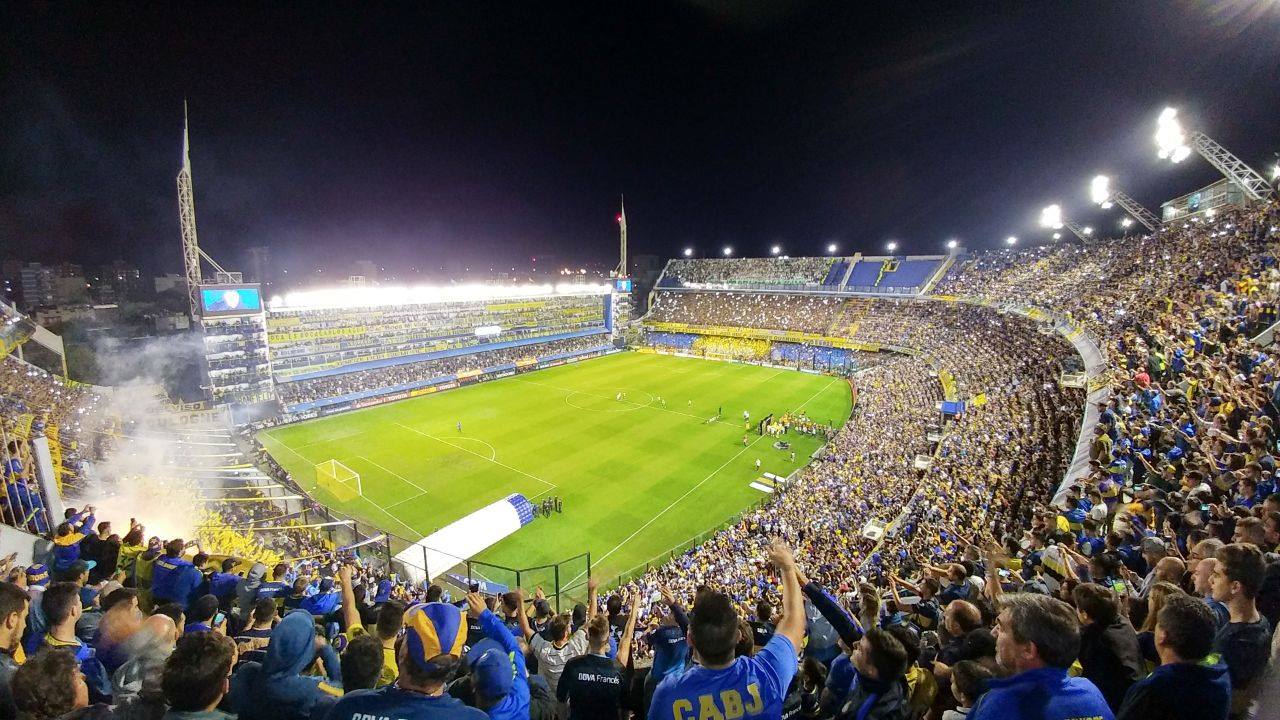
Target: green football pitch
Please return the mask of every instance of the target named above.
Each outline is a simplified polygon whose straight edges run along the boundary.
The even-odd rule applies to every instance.
[[[758,435],[755,426],[766,414],[803,411],[816,422],[843,424],[851,410],[851,392],[845,379],[766,367],[642,353],[626,352],[268,430],[258,436],[268,450],[315,499],[411,542],[514,492],[536,501],[551,494],[563,498],[563,513],[538,519],[478,556],[478,560],[515,568],[554,563],[590,550],[594,575],[608,579],[636,570],[716,527],[768,495],[750,485],[766,471],[784,477],[806,462],[822,441],[793,431],[785,436],[795,454],[774,448],[775,439]],[[316,464],[333,458],[360,474],[362,495],[344,503],[316,487]],[[744,410],[750,412],[751,428],[744,448]],[[707,423],[722,408],[722,421]]]

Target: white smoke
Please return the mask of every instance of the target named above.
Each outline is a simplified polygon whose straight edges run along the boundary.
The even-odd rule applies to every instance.
[[[181,441],[193,438],[174,423],[176,417],[163,388],[185,366],[197,361],[202,350],[197,334],[166,337],[128,344],[112,339],[99,340],[95,347],[98,363],[107,387],[99,396],[94,410],[82,425],[81,444],[84,456],[90,458],[76,496],[67,499],[68,505],[95,505],[98,519],[112,522],[112,531],[124,536],[133,518],[145,526],[147,537],[192,539],[201,507],[199,485],[189,473],[191,446]]]

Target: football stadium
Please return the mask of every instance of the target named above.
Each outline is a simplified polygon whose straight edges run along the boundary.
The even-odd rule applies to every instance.
[[[127,380],[102,384],[77,377],[75,310],[34,300],[98,282],[20,267],[21,300],[0,302],[0,427],[5,489],[0,504],[0,719],[153,718],[157,720],[439,718],[900,720],[1270,718],[1280,709],[1280,345],[1280,164],[1222,146],[1259,148],[1252,123],[1211,125],[1159,104],[1115,137],[1143,139],[1133,153],[1087,158],[1112,174],[1056,175],[1024,230],[985,242],[888,240],[821,241],[792,257],[781,240],[671,244],[644,279],[624,205],[604,242],[617,265],[596,274],[556,257],[553,274],[419,282],[321,274],[269,283],[219,262],[197,234],[192,148],[205,139],[183,127],[171,252],[184,271],[166,277],[188,324],[110,360]],[[1158,197],[1141,179],[1155,164],[1216,173]],[[197,400],[168,392],[183,356],[196,365]],[[1036,161],[1000,154],[1010,173]]]

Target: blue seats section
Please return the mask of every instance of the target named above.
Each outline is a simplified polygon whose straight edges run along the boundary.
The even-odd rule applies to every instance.
[[[683,350],[689,350],[697,337],[696,335],[684,333],[650,332],[648,338],[652,344]]]
[[[771,353],[771,359],[775,362],[790,364],[798,363],[804,367],[831,368],[839,368],[848,367],[855,364],[850,351],[840,348],[802,345],[793,343],[774,343]]]
[[[895,271],[885,273],[879,283],[879,287],[916,288],[925,284],[941,265],[942,260],[900,260]]]
[[[845,260],[840,260],[834,263],[823,282],[823,285],[832,286],[838,286],[849,266],[849,262]]]
[[[869,287],[875,285],[880,273],[882,261],[876,260],[860,260],[854,265],[853,270],[846,284],[847,287],[854,287],[858,286]]]

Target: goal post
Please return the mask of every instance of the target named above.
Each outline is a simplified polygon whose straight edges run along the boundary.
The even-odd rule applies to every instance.
[[[318,487],[328,492],[341,502],[346,502],[363,496],[360,474],[333,458],[326,461],[316,464],[316,482]]]

